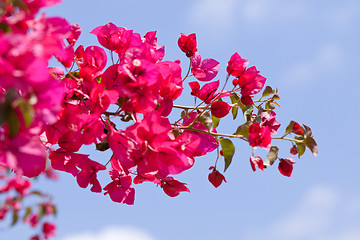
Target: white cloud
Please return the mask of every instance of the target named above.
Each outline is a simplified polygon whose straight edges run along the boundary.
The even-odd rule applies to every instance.
[[[350,203],[359,200],[359,196],[356,197],[347,195],[329,186],[318,185],[313,187],[306,192],[299,202],[294,202],[294,208],[273,222],[266,223],[262,227],[262,231],[257,233],[250,233],[243,239],[250,240],[260,239],[273,240],[354,240],[360,239],[360,231],[356,219],[343,212],[344,207]],[[357,205],[353,208],[357,209]],[[282,211],[287,210],[282,208]]]
[[[297,86],[306,85],[311,82],[324,79],[324,76],[328,76],[328,74],[332,74],[342,70],[341,68],[344,66],[345,56],[344,52],[341,46],[337,44],[333,43],[329,43],[322,46],[315,52],[313,56],[309,56],[309,58],[303,60],[296,63],[292,66],[284,73],[282,78],[284,82],[290,85],[296,84]]]
[[[237,0],[199,0],[194,2],[194,6],[191,7],[190,13],[190,17],[189,19],[190,23],[194,24],[210,29],[214,27],[227,27],[230,25],[235,13],[236,6]]]
[[[325,230],[328,225],[331,224],[330,220],[339,198],[337,193],[329,187],[317,186],[309,190],[295,210],[282,220],[272,226],[273,235],[278,239],[306,239]]]
[[[128,226],[122,226],[118,227],[112,226],[113,227],[108,227],[97,233],[88,231],[90,232],[77,233],[73,235],[68,236],[62,239],[63,240],[120,240],[118,239],[125,240],[155,240],[155,238],[153,237],[148,233],[139,228]]]

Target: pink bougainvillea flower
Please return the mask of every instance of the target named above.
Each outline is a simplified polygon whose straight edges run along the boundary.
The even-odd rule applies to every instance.
[[[185,153],[180,151],[176,148],[169,142],[163,142],[162,140],[159,143],[154,142],[154,146],[156,147],[156,151],[152,152],[149,157],[150,161],[156,163],[159,175],[162,177],[171,174],[178,174],[192,167],[194,163],[194,158],[188,157]],[[164,146],[159,146],[162,141]],[[159,138],[155,139],[158,140]]]
[[[195,156],[199,156],[204,155],[208,152],[212,152],[214,150],[218,147],[218,141],[212,136],[208,134],[204,133],[187,130],[185,130],[184,133],[188,133],[190,136],[194,135],[198,137],[200,141],[199,144],[196,149],[194,157]],[[194,120],[198,114],[194,112],[188,115],[188,116],[184,118],[183,125],[186,126],[190,125]],[[197,122],[193,125],[193,129],[194,128],[202,130],[207,131],[207,129],[202,123],[198,122]],[[214,127],[211,131],[216,133],[216,129]]]
[[[245,72],[240,75],[238,82],[238,84],[241,89],[241,94],[247,96],[256,94],[261,91],[266,81],[266,78],[260,75],[258,70],[257,70],[255,66],[248,68]]]
[[[110,22],[103,26],[100,26],[94,29],[91,33],[97,36],[99,43],[104,47],[108,49],[116,52],[120,54],[125,52],[125,50],[129,47],[133,37],[133,31],[122,27],[118,27],[114,24]]]
[[[277,130],[278,130],[281,124],[277,121],[276,122],[275,116],[276,118],[276,113],[273,111],[270,112],[270,115],[267,111],[263,111],[265,112],[262,112],[260,116],[261,116],[261,126],[268,126],[272,132],[270,133],[274,135],[277,134]]]
[[[83,169],[76,175],[78,185],[83,188],[86,188],[89,184],[93,186],[89,189],[93,192],[101,192],[101,187],[99,182],[97,178],[97,172],[102,170],[106,170],[105,166],[97,162],[91,160],[87,158],[82,161],[78,163],[79,168]]]
[[[45,170],[46,162],[46,157],[45,148],[42,144],[38,136],[35,136],[26,131],[23,131],[16,136],[12,138],[8,139],[4,139],[4,142],[0,141],[0,164],[4,164],[3,165],[13,169],[19,174],[24,176],[31,177],[37,176]]]
[[[165,54],[165,46],[159,45],[157,45],[157,42],[156,31],[151,31],[146,33],[143,39],[145,39],[145,42],[151,45],[153,47],[151,48],[153,53],[151,55],[153,60],[155,60],[155,62],[158,62],[162,60]]]
[[[95,29],[90,32],[91,33],[96,35],[100,44],[104,47],[112,51],[116,49],[120,41],[121,36],[118,27],[114,24],[110,22],[103,26],[96,27]]]
[[[41,240],[39,235],[34,235],[36,236],[33,236],[29,239],[32,240]]]
[[[58,142],[59,146],[63,149],[67,150],[69,152],[75,152],[79,150],[83,144],[83,143],[81,140],[81,132],[77,131],[72,131],[70,130],[66,132],[61,136],[59,137]]]
[[[220,101],[215,101],[211,106],[211,113],[214,117],[218,118],[222,118],[226,116],[229,112],[231,108],[226,102]]]
[[[56,226],[53,224],[49,222],[44,222],[43,226],[42,231],[43,234],[45,239],[49,239],[53,237],[54,235],[55,237],[56,231]]]
[[[142,145],[146,140],[146,142],[151,144],[153,140],[156,136],[165,134],[166,136],[172,129],[172,127],[170,123],[168,118],[165,118],[161,116],[159,112],[155,111],[150,114],[146,116],[143,120],[134,124],[130,126],[126,129],[126,135],[134,140],[139,144]]]
[[[144,36],[144,39],[145,37],[147,43],[154,45],[157,45],[157,40],[156,33],[158,32],[154,31],[149,31],[151,32],[147,32]]]
[[[44,7],[48,7],[52,6],[61,2],[61,0],[38,0],[34,1],[26,1],[26,6],[27,4],[26,10],[28,11],[24,11],[28,14],[30,14],[35,15],[40,9]]]
[[[194,96],[198,96],[200,91],[200,86],[199,82],[193,81],[194,82],[190,82],[188,83],[191,89],[192,90],[190,94]]]
[[[294,121],[293,126],[290,132],[294,133],[298,135],[302,135],[304,131],[303,130],[301,126],[296,121],[295,123]]]
[[[259,126],[261,125],[257,122],[254,122],[249,128],[249,134],[248,138],[250,146],[254,147],[259,146],[267,150],[270,149],[271,145],[271,133],[270,128],[266,126],[262,127]]]
[[[92,118],[90,114],[90,116],[84,115],[80,116],[79,117],[79,123],[81,127],[80,134],[81,132],[80,142],[87,145],[94,143],[97,144],[98,142],[98,138],[101,142],[106,136],[106,133],[105,135],[104,130],[105,129],[104,124],[101,120],[101,119],[96,118]],[[91,114],[94,115],[96,114]]]
[[[159,76],[158,81],[159,79],[161,84],[160,91],[160,95],[169,99],[174,100],[178,98],[181,94],[183,89],[183,83],[181,75],[181,71],[180,62],[177,62],[165,61],[156,64],[158,68],[159,72]]]
[[[55,209],[53,204],[49,202],[43,202],[45,203],[41,203],[40,206],[41,206],[43,210],[45,215],[47,216],[50,215],[55,214]]]
[[[123,170],[127,173],[129,172],[129,169],[135,166],[135,162],[133,158],[131,156],[132,151],[135,149],[135,145],[133,141],[131,141],[127,135],[126,136],[125,131],[121,130],[118,131],[111,127],[110,132],[108,136],[108,140],[110,148],[112,149],[115,157],[120,163],[121,166]]]
[[[97,46],[90,46],[85,49],[85,59],[87,64],[92,67],[100,71],[104,69],[106,65],[107,61],[107,56],[104,50],[104,49],[101,48]]]
[[[105,85],[103,84],[96,84],[92,89],[90,94],[91,108],[94,113],[96,113],[100,115],[107,110],[110,105],[116,103],[119,97],[119,92],[115,90],[105,90]]]
[[[213,171],[208,175],[208,179],[212,185],[216,188],[220,186],[224,180],[224,182],[227,182],[225,178],[219,171],[215,169],[213,166],[208,169]]]
[[[29,26],[35,31],[29,33],[29,37],[33,38],[34,42],[32,42],[34,48],[38,48],[35,54],[42,54],[37,56],[45,59],[49,59],[53,55],[59,55],[64,49],[64,45],[63,40],[69,36],[71,28],[69,23],[63,18],[57,17],[46,17],[45,15],[41,15],[41,17],[33,21],[29,21]]]
[[[161,177],[165,177],[170,174],[177,174],[190,168],[194,163],[193,156],[189,155],[193,153],[193,151],[189,151],[187,143],[181,140],[176,139],[172,140],[169,133],[172,128],[168,119],[161,116],[158,111],[155,111],[144,117],[144,119],[128,127],[125,132],[128,137],[135,141],[140,152],[136,153],[135,157],[137,165],[137,174],[144,175],[151,172],[158,171],[158,175]],[[193,144],[197,144],[195,140]]]
[[[173,108],[173,102],[172,100],[168,98],[164,98],[163,100],[159,102],[159,106],[160,105],[157,110],[158,111],[161,113],[161,116],[166,117],[172,112]]]
[[[190,192],[190,190],[184,185],[188,185],[185,183],[180,182],[173,177],[169,177],[171,176],[164,178],[161,183],[161,186],[166,194],[171,197],[175,197],[179,195],[181,191],[182,192]]]
[[[102,75],[102,71],[105,67],[107,63],[107,56],[104,49],[100,47],[96,46],[90,46],[85,49],[85,51],[81,45],[75,50],[75,56],[77,57],[78,61],[77,61],[80,68],[79,73],[80,77],[84,79],[83,83],[83,91],[88,94],[95,83],[97,83],[95,79]]]
[[[290,148],[290,152],[293,156],[294,155],[298,154],[298,147],[297,149],[296,145],[294,145]]]
[[[85,50],[83,45],[79,45],[76,49],[75,52],[75,56],[77,60],[77,63],[81,69],[83,67],[86,65],[85,54]]]
[[[131,183],[132,183],[132,179],[130,176],[122,174],[115,170],[110,170],[109,173],[113,181],[108,184],[108,185],[104,187],[104,195],[109,194],[110,198],[115,202],[124,203],[130,205],[134,204],[135,192],[134,188]]]
[[[212,82],[208,83],[207,83],[203,86],[201,88],[197,97],[202,100],[207,104],[208,104],[212,101],[215,96],[215,93],[219,86],[220,82],[219,80],[215,81]]]
[[[232,55],[227,65],[227,70],[228,74],[233,76],[236,77],[240,77],[241,74],[243,74],[248,64],[248,60],[244,59],[242,59],[238,53],[236,53]]]
[[[197,151],[198,153],[199,149],[204,147],[200,146],[202,140],[200,136],[196,134],[192,134],[191,131],[184,131],[181,135],[175,138],[173,142],[174,142],[173,146],[177,151],[182,153],[186,155],[187,157],[192,158],[196,156],[197,156]],[[194,161],[193,159],[188,161],[190,162],[190,163]],[[198,126],[194,127],[198,129]]]
[[[5,201],[5,205],[7,205],[11,207],[12,209],[16,210],[20,210],[22,206],[21,204],[21,200],[19,198],[8,196]]]
[[[72,66],[74,58],[75,55],[73,46],[71,45],[67,45],[61,53],[56,55],[57,60],[63,64],[66,68],[70,68]]]
[[[37,226],[39,222],[39,218],[37,214],[33,213],[34,214],[31,214],[24,219],[24,222],[28,223],[32,228],[38,227]]]
[[[144,182],[152,182],[159,185],[161,184],[161,180],[157,177],[158,175],[157,176],[158,171],[153,172],[147,173],[143,175],[138,175],[133,179],[133,183],[136,184],[140,184]]]
[[[209,81],[215,78],[219,70],[220,64],[219,62],[213,59],[206,59],[202,61],[201,62],[201,57],[199,53],[196,52],[192,58],[191,65],[191,71],[192,73],[195,77],[196,78],[201,81]]]
[[[264,170],[263,159],[262,161],[261,157],[257,156],[251,156],[250,159],[251,166],[254,172],[255,170],[256,172],[256,167],[257,167],[261,170],[263,171]]]
[[[88,155],[70,152],[67,152],[66,150],[59,148],[61,149],[59,149],[55,151],[51,151],[49,155],[49,159],[51,160],[51,165],[53,169],[70,173],[71,174],[75,177],[79,172],[79,171],[78,167],[80,163],[87,162],[88,160]],[[82,166],[84,165],[83,163]]]
[[[9,208],[4,206],[5,207],[0,208],[0,220],[3,220],[6,216],[7,212],[8,214]]]
[[[195,33],[188,35],[181,33],[179,38],[178,41],[178,45],[181,50],[185,53],[187,57],[192,57],[197,50],[196,34]]]
[[[68,43],[73,46],[74,46],[79,37],[81,33],[81,29],[79,25],[77,24],[72,24],[71,26],[71,30],[69,36],[67,38]]]
[[[279,163],[278,168],[281,174],[287,177],[290,177],[292,173],[293,169],[293,164],[296,162],[291,158],[284,158],[286,159],[281,158]]]
[[[245,105],[252,105],[253,103],[252,97],[248,95],[242,95],[241,98],[241,102]]]
[[[31,186],[31,182],[28,180],[24,178],[20,177],[14,177],[9,180],[5,186],[1,187],[0,188],[0,193],[6,192],[10,190],[10,189],[14,189],[20,196],[23,196],[29,193],[29,190]]]

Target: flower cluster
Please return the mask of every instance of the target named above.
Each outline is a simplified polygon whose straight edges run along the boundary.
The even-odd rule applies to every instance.
[[[32,183],[29,179],[23,178],[20,176],[11,176],[6,173],[6,168],[0,167],[0,184],[0,196],[6,196],[4,202],[0,204],[0,221],[5,220],[7,216],[12,215],[11,226],[15,225],[21,219],[24,223],[29,225],[32,228],[40,232],[30,239],[49,239],[55,235],[56,227],[53,223],[49,222],[48,219],[56,214],[56,208],[52,200],[49,196],[38,191],[32,190]],[[27,205],[26,202],[31,197],[33,204],[36,199],[38,204],[32,205]],[[21,214],[22,218],[20,218]]]
[[[57,117],[64,94],[64,89],[62,84],[52,76],[48,68],[48,61],[52,56],[72,62],[71,48],[65,46],[64,40],[70,33],[70,26],[65,19],[56,17],[47,18],[44,14],[38,18],[34,18],[40,8],[54,4],[56,1],[28,1],[18,4],[22,1],[4,1],[1,9],[2,14],[0,18],[1,23],[0,36],[0,107],[1,111],[0,124],[0,164],[14,170],[20,175],[31,177],[36,176],[45,171],[46,156],[44,147],[39,140],[39,136],[45,129],[46,125],[56,122]]]
[[[52,169],[69,173],[75,177],[80,188],[90,187],[91,192],[103,192],[115,202],[133,204],[135,197],[134,185],[149,182],[156,184],[171,198],[189,190],[186,183],[178,181],[174,176],[186,171],[194,165],[196,158],[217,150],[217,157],[210,169],[209,180],[216,188],[226,181],[218,166],[218,159],[224,158],[224,173],[231,164],[235,151],[235,146],[231,139],[237,139],[247,142],[251,150],[250,165],[253,171],[265,169],[278,160],[280,173],[290,178],[295,161],[291,158],[279,158],[279,149],[273,141],[279,139],[291,142],[290,154],[300,157],[304,154],[306,147],[316,156],[318,149],[310,128],[292,120],[281,137],[276,137],[281,124],[276,120],[276,107],[280,98],[277,90],[265,85],[267,79],[261,75],[255,66],[248,67],[249,62],[236,53],[231,56],[227,64],[225,81],[215,80],[220,68],[220,62],[210,58],[203,59],[197,49],[196,34],[180,34],[177,45],[190,61],[187,73],[183,74],[180,60],[164,61],[165,47],[158,44],[155,30],[143,35],[111,23],[95,28],[92,32],[101,46],[75,46],[81,33],[79,25],[71,25],[63,18],[34,17],[41,7],[53,5],[59,1],[26,0],[18,1],[12,0],[1,5],[0,48],[0,167],[13,170],[17,176],[13,179],[4,175],[7,183],[0,191],[7,192],[14,188],[22,197],[27,191],[31,183],[21,177],[35,177],[42,173],[53,176],[46,166],[46,158],[49,158]],[[231,114],[234,120],[243,114],[243,123],[237,126],[233,134],[217,132],[220,120]],[[93,145],[98,151],[111,151],[110,160],[99,162],[91,159],[80,149],[85,145]],[[175,105],[175,101],[185,94],[185,79],[195,77],[195,81],[188,82],[194,101],[194,106]],[[49,238],[55,233],[55,226],[45,221],[42,226],[42,234],[32,239]],[[39,214],[27,211],[24,220],[33,227],[38,226]],[[0,210],[0,220],[10,208],[17,209],[17,201],[9,200]],[[48,67],[48,61],[54,55],[66,70]],[[98,179],[98,173],[108,170],[110,181],[104,186]],[[254,153],[259,146],[269,152],[265,161]],[[44,206],[42,215],[52,214],[51,208]],[[179,117],[174,109],[182,109]],[[254,97],[262,91],[260,99]]]

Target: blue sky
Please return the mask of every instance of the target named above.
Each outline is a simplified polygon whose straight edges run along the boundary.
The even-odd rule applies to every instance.
[[[91,193],[89,189],[80,189],[71,175],[62,173],[58,182],[39,181],[37,185],[55,196],[59,212],[57,217],[58,233],[56,239],[63,240],[181,240],[185,239],[294,240],[360,240],[360,190],[358,186],[360,159],[357,151],[360,131],[357,126],[360,116],[358,103],[360,87],[360,81],[358,75],[360,50],[359,45],[360,2],[353,0],[338,1],[282,0],[190,0],[176,1],[154,0],[123,1],[63,0],[62,4],[46,10],[46,14],[53,16],[63,16],[71,22],[80,24],[83,30],[79,43],[85,45],[97,44],[96,37],[88,33],[95,27],[111,22],[143,34],[152,30],[158,30],[158,44],[165,45],[166,59],[171,60],[180,59],[187,70],[187,60],[176,45],[180,33],[197,33],[198,49],[203,58],[214,58],[220,62],[219,79],[224,80],[227,61],[234,52],[249,60],[251,66],[255,65],[267,79],[267,84],[279,89],[281,109],[277,110],[278,121],[283,123],[280,133],[292,119],[311,127],[319,146],[319,155],[315,158],[308,152],[295,164],[292,178],[287,178],[281,175],[275,166],[263,172],[253,172],[248,161],[252,150],[245,142],[235,141],[236,153],[232,164],[225,175],[228,182],[217,189],[213,188],[207,180],[208,168],[214,162],[215,154],[197,159],[194,168],[178,176],[179,180],[189,183],[190,193],[183,193],[175,198],[167,197],[161,189],[151,184],[136,186],[136,198],[134,207],[113,203],[107,196]],[[26,227],[19,227],[0,231],[0,239],[26,239],[32,232]],[[230,133],[242,122],[225,121],[222,131]],[[288,156],[289,143],[273,142],[281,148],[282,156]],[[106,162],[109,156],[91,152],[94,160]],[[103,180],[107,181],[105,174]]]

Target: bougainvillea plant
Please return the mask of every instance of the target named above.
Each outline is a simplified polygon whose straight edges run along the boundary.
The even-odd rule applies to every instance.
[[[59,0],[0,0],[0,178],[2,182],[0,193],[6,196],[0,206],[0,221],[12,212],[14,224],[18,221],[20,210],[24,208],[22,221],[41,231],[31,239],[49,239],[55,234],[55,226],[45,218],[56,213],[56,208],[48,195],[30,189],[32,179],[40,175],[56,178],[55,170],[72,174],[81,188],[90,187],[91,191],[107,195],[116,203],[134,204],[135,194],[134,185],[149,181],[161,187],[166,195],[173,197],[189,190],[186,184],[173,177],[192,167],[197,157],[216,151],[218,156],[209,167],[208,181],[216,188],[226,181],[218,166],[218,159],[224,159],[224,173],[231,164],[235,151],[235,146],[232,141],[238,139],[250,146],[250,166],[253,171],[263,170],[277,162],[281,174],[290,178],[295,161],[287,156],[281,158],[274,140],[290,141],[291,147],[289,153],[301,157],[307,148],[316,156],[318,149],[310,128],[293,121],[288,124],[284,133],[277,136],[280,124],[276,119],[276,108],[280,99],[278,91],[266,85],[266,80],[254,66],[249,67],[249,61],[234,53],[227,63],[225,80],[214,80],[220,69],[220,63],[213,59],[203,59],[197,49],[196,34],[180,34],[178,46],[191,62],[184,72],[179,61],[164,61],[165,47],[158,44],[155,30],[143,35],[111,23],[96,28],[91,32],[98,40],[100,46],[75,46],[82,29],[77,25],[70,25],[65,19],[57,17],[36,16],[40,9],[55,4]],[[112,153],[110,159],[100,162],[79,151],[83,145],[90,145],[99,151],[108,151]],[[243,121],[229,133],[217,132],[221,119],[227,117]],[[187,84],[191,90],[189,97],[194,98],[194,104],[190,106],[178,105],[177,100],[188,92],[182,90]],[[35,206],[22,206],[26,197],[39,197],[39,203]],[[97,174],[108,171],[110,181],[104,184],[98,182]],[[64,68],[49,68],[50,57],[55,57]],[[269,151],[265,159],[255,154],[257,147]]]

